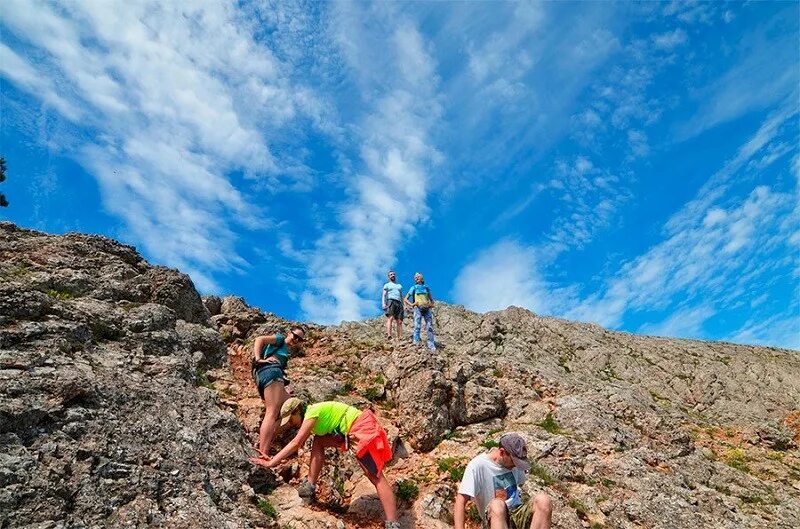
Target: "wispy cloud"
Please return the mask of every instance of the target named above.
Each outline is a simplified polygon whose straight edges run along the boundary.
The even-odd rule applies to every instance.
[[[527,308],[537,313],[552,314],[564,309],[571,295],[569,289],[559,289],[545,281],[539,273],[540,267],[535,250],[512,240],[501,240],[478,254],[472,261],[462,268],[454,283],[453,298],[458,302],[473,310],[479,311],[500,310],[513,305]]]
[[[716,126],[733,120],[755,110],[762,110],[787,99],[797,101],[800,82],[800,52],[797,45],[797,5],[785,9],[741,41],[734,52],[736,59],[727,71],[719,72],[706,84],[693,91],[693,96],[697,103],[697,114],[678,129],[679,138],[688,139]],[[796,30],[780,32],[777,37],[767,37],[786,24],[792,24]]]
[[[672,31],[659,34],[653,36],[652,39],[655,46],[660,49],[669,50],[686,43],[688,39],[687,33],[682,28],[678,28]]]
[[[661,322],[655,323],[648,323],[639,327],[638,332],[645,334],[672,337],[677,337],[702,339],[707,337],[703,329],[703,325],[707,320],[715,315],[716,311],[711,307],[707,305],[701,305],[699,306],[686,308],[675,310],[671,315]]]
[[[695,336],[703,319],[714,314],[716,302],[728,307],[732,301],[728,294],[770,277],[781,264],[772,261],[771,254],[786,245],[796,228],[797,220],[790,221],[795,198],[792,194],[773,191],[765,186],[758,186],[742,199],[727,198],[729,205],[723,208],[720,204],[728,188],[728,181],[745,170],[749,161],[780,141],[782,127],[793,122],[798,110],[789,105],[770,115],[755,134],[739,148],[735,156],[702,186],[696,197],[669,219],[665,226],[665,239],[625,265],[609,279],[603,289],[591,295],[567,313],[569,317],[596,322],[613,327],[621,324],[627,313],[642,310],[662,310],[670,306],[679,296],[685,301],[674,317],[660,324],[645,325],[643,329],[676,329],[682,327]]]
[[[441,111],[436,94],[437,83],[436,66],[419,31],[409,19],[396,19],[390,9],[372,13],[373,27],[368,29],[353,22],[362,19],[357,5],[337,4],[332,29],[342,54],[358,80],[366,110],[354,130],[358,137],[360,157],[348,185],[349,200],[342,206],[339,217],[340,229],[326,233],[308,256],[309,288],[301,296],[301,307],[311,320],[326,322],[358,319],[375,309],[374,292],[383,271],[391,265],[402,238],[411,236],[418,224],[428,216],[427,196],[432,169],[441,156],[434,146],[430,133]],[[392,89],[382,90],[388,84]]]
[[[187,4],[92,2],[61,4],[10,0],[5,5],[2,23],[32,50],[24,58],[1,51],[17,72],[3,74],[20,88],[46,100],[67,119],[75,120],[80,109],[83,145],[73,154],[99,181],[107,209],[124,220],[129,230],[123,238],[140,243],[157,260],[189,270],[202,289],[216,288],[209,272],[227,270],[244,265],[234,250],[236,239],[232,226],[254,227],[263,215],[256,215],[227,175],[240,170],[247,177],[275,182],[284,164],[270,148],[268,138],[299,113],[316,113],[314,101],[307,88],[289,85],[284,67],[266,48],[253,39],[249,28],[232,6],[217,3]]]

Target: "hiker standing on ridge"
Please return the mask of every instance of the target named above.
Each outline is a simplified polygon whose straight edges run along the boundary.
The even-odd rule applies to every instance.
[[[506,433],[500,437],[498,446],[473,458],[467,465],[455,500],[454,513],[454,529],[464,529],[466,503],[470,498],[475,502],[482,521],[481,529],[547,529],[551,528],[552,502],[548,494],[540,493],[531,501],[523,501],[519,487],[526,479],[525,473],[531,468],[527,460],[527,446],[522,436],[516,433]]]
[[[382,307],[387,318],[386,323],[386,335],[389,340],[392,338],[392,323],[394,323],[396,328],[396,334],[399,340],[402,338],[402,325],[404,317],[404,308],[402,290],[402,285],[396,282],[396,274],[392,269],[388,273],[388,282],[384,284],[382,291]]]
[[[259,456],[249,460],[254,464],[263,465],[269,456],[269,449],[277,428],[277,422],[281,411],[281,407],[289,396],[285,388],[288,383],[285,373],[290,353],[300,350],[305,337],[305,330],[299,326],[293,326],[286,335],[279,333],[272,335],[257,336],[253,346],[253,375],[260,395],[264,403],[265,411],[259,432],[258,448]]]
[[[421,338],[421,325],[423,318],[426,324],[427,345],[429,349],[435,350],[432,307],[434,306],[434,301],[429,287],[424,284],[424,278],[421,273],[416,273],[414,277],[415,281],[415,285],[410,288],[405,298],[405,303],[414,308],[414,324],[413,343],[418,343]]]
[[[298,495],[309,501],[313,501],[316,493],[316,485],[325,460],[325,449],[337,447],[343,452],[353,445],[356,458],[365,474],[375,488],[386,518],[385,527],[389,529],[401,529],[396,514],[396,497],[383,471],[384,467],[392,458],[392,450],[385,432],[372,411],[368,410],[361,411],[344,403],[333,401],[315,403],[307,407],[301,402],[293,404],[293,409],[283,409],[281,415],[289,415],[288,424],[299,430],[295,437],[281,450],[262,466],[273,468],[296,452],[302,447],[310,436],[314,435],[311,451],[311,458],[308,478],[301,483],[298,489]]]

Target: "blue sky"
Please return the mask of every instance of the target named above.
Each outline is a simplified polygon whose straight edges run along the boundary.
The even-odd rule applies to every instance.
[[[800,10],[798,2],[558,3],[132,2],[91,1],[60,3],[6,0],[0,18],[1,153],[8,159],[9,179],[2,187],[11,204],[0,215],[21,225],[56,233],[75,230],[111,236],[136,246],[149,260],[186,270],[203,293],[240,294],[253,304],[288,317],[334,322],[379,315],[379,289],[390,266],[408,287],[415,271],[423,272],[436,297],[483,312],[518,304],[534,311],[632,332],[800,348],[800,93]]]

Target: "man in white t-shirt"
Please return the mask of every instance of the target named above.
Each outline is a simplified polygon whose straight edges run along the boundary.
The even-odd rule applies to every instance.
[[[466,504],[469,499],[474,500],[482,519],[482,527],[493,529],[547,529],[551,528],[552,502],[546,494],[540,493],[531,502],[524,502],[520,494],[520,486],[526,479],[526,473],[530,466],[527,462],[527,446],[522,436],[516,433],[505,433],[499,440],[499,446],[472,459],[467,466],[455,500],[454,515],[455,529],[464,529],[465,511]]]

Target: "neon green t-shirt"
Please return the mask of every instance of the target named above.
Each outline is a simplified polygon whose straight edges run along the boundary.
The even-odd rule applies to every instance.
[[[353,423],[360,416],[361,411],[353,407],[343,403],[332,401],[327,401],[308,406],[305,414],[304,419],[308,419],[315,418],[316,422],[312,430],[314,435],[325,435],[333,433],[347,435]]]

